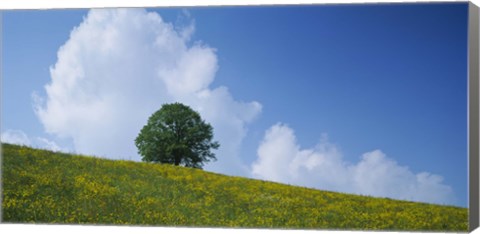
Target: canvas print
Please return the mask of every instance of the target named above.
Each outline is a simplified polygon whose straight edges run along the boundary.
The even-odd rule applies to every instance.
[[[467,118],[467,49],[468,3],[458,3],[261,6],[75,9],[53,10],[11,10],[2,12],[2,53],[1,172],[2,184],[1,221],[5,223],[116,225],[143,226],[343,230],[381,230],[463,232],[468,229]]]

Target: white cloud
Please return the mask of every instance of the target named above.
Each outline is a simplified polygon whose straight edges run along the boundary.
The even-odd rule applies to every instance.
[[[34,97],[36,113],[47,132],[58,136],[72,138],[76,152],[114,158],[141,160],[133,141],[151,114],[160,108],[162,104],[178,101],[188,105],[199,112],[214,128],[215,138],[221,145],[216,155],[219,161],[207,164],[205,169],[224,173],[241,175],[248,173],[248,167],[239,159],[238,150],[247,130],[246,125],[261,112],[261,105],[256,102],[241,102],[234,99],[226,87],[210,87],[218,69],[216,50],[200,42],[188,43],[195,30],[192,19],[189,24],[178,27],[166,22],[156,13],[138,9],[96,9],[90,11],[81,24],[72,31],[69,40],[59,49],[57,63],[50,69],[51,82],[45,86],[46,98]],[[188,12],[183,14],[189,19]]]
[[[266,131],[264,138],[257,151],[258,157],[251,167],[252,176],[256,178],[327,190],[407,200],[444,204],[451,204],[455,201],[452,188],[444,184],[441,176],[423,172],[415,174],[407,167],[399,165],[393,159],[389,158],[380,150],[376,150],[363,154],[359,162],[355,164],[350,163],[343,159],[340,150],[323,135],[319,143],[313,149],[301,149],[296,141],[296,137],[293,130],[284,124],[278,123]]]
[[[30,139],[28,137],[23,131],[17,130],[7,130],[1,133],[1,141],[4,143],[16,144],[21,145],[30,145],[31,143]]]
[[[39,137],[36,138],[39,143],[41,143],[40,148],[47,149],[45,150],[58,151],[56,152],[61,151],[65,152],[68,150],[61,148],[63,147],[58,146],[54,141],[49,140],[45,138]]]
[[[32,140],[26,133],[20,130],[7,130],[1,133],[1,141],[7,143],[27,146],[37,148],[49,150],[54,151],[62,151],[67,152],[68,150],[59,146],[55,142],[42,137],[37,137]]]

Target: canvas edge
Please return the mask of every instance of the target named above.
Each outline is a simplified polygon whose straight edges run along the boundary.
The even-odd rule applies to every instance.
[[[469,179],[469,192],[468,196],[469,208],[469,231],[471,232],[479,227],[479,215],[480,211],[479,202],[479,184],[480,174],[479,169],[480,165],[479,158],[479,134],[480,130],[479,125],[479,104],[480,100],[479,91],[479,8],[471,2],[469,3],[468,22],[468,105],[469,131],[468,129]]]

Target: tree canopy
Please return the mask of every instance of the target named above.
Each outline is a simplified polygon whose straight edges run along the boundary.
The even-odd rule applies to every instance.
[[[150,116],[147,123],[141,130],[135,141],[139,153],[142,157],[142,161],[164,163],[178,165],[182,165],[187,167],[202,168],[205,163],[216,159],[215,154],[210,150],[216,149],[220,146],[218,142],[213,141],[213,130],[212,126],[204,121],[199,114],[188,106],[180,103],[175,103],[171,104],[165,104],[157,111]]]

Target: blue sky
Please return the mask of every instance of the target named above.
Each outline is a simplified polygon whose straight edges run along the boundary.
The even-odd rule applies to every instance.
[[[201,113],[215,128],[215,135],[222,145],[217,153],[218,161],[206,166],[207,170],[329,190],[466,206],[467,202],[467,3],[450,4],[339,5],[264,7],[213,7],[152,9],[121,12],[77,10],[11,11],[3,12],[2,91],[2,140],[67,151],[98,155],[109,158],[140,160],[132,141],[150,114],[165,102],[180,101],[188,104]]]

